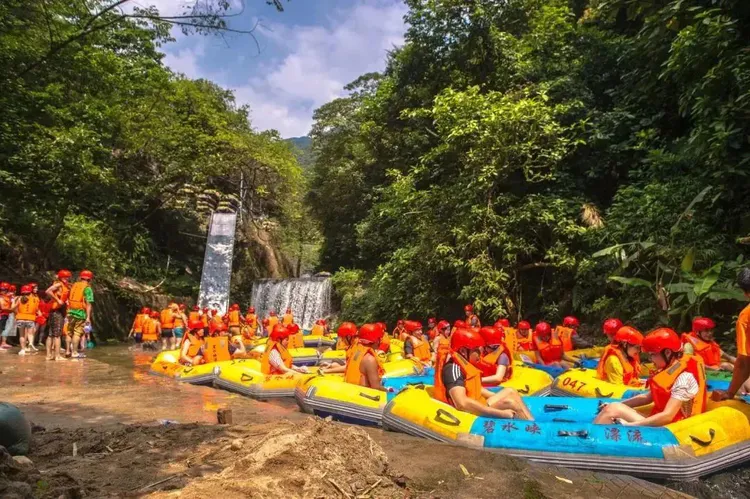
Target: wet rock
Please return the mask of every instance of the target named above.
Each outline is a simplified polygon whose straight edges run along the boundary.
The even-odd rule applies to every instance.
[[[30,484],[24,482],[14,481],[5,481],[0,478],[0,497],[7,499],[26,499],[33,498],[32,488]]]
[[[13,460],[20,468],[24,468],[29,469],[34,467],[34,462],[33,464],[32,460],[25,456],[15,456],[14,455]]]
[[[231,449],[236,451],[241,449],[244,445],[244,441],[241,439],[234,439],[231,443]]]

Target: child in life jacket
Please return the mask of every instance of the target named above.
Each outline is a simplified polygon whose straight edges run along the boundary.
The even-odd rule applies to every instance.
[[[484,341],[483,354],[480,360],[476,365],[482,373],[481,381],[483,386],[496,386],[511,378],[513,370],[512,364],[512,360],[505,342],[505,333],[501,328],[491,327],[482,327],[479,332]]]
[[[432,343],[432,348],[433,352],[432,357],[432,362],[435,366],[438,357],[447,354],[450,348],[450,338],[452,329],[450,323],[445,320],[441,320],[436,327],[438,333]]]
[[[384,331],[381,327],[375,324],[365,324],[360,329],[357,343],[353,348],[351,354],[347,356],[344,377],[346,382],[378,390],[385,391],[381,381],[385,372],[381,362],[375,349],[379,344]]]
[[[404,357],[407,359],[413,359],[418,360],[423,364],[430,365],[432,356],[429,342],[424,339],[421,323],[416,321],[405,321],[404,327],[409,335],[404,342]]]
[[[528,351],[534,351],[535,349],[530,323],[524,320],[517,323],[516,329],[517,349],[519,352]]]
[[[481,381],[482,373],[475,365],[479,363],[484,341],[478,331],[468,329],[458,329],[452,333],[450,341],[450,350],[443,356],[439,358],[435,370],[433,398],[451,405],[462,411],[481,416],[496,418],[515,418],[533,420],[531,414],[516,390],[507,388],[495,394],[484,388]]]
[[[598,379],[617,384],[622,384],[635,387],[642,387],[639,377],[640,369],[640,352],[643,339],[643,335],[633,327],[625,326],[620,328],[613,338],[614,343],[606,346],[597,366],[597,375]]]
[[[716,326],[712,319],[703,317],[696,317],[692,323],[692,331],[682,335],[683,349],[683,353],[698,355],[703,359],[706,370],[719,370],[732,371],[734,367],[735,358],[722,351],[719,345],[714,339],[714,330]]]
[[[307,373],[308,369],[304,366],[294,366],[292,357],[287,348],[289,343],[289,338],[291,331],[286,327],[277,323],[271,332],[266,348],[261,357],[261,371],[265,374],[272,374],[274,375],[292,373]]]
[[[707,393],[703,361],[699,356],[683,354],[681,340],[673,330],[666,328],[659,328],[646,335],[642,344],[642,350],[649,354],[658,371],[647,380],[648,392],[620,402],[605,405],[594,421],[595,424],[621,424],[627,426],[663,426],[704,412],[706,408]],[[635,409],[653,403],[653,407],[649,416],[645,416]]]
[[[188,321],[188,331],[183,337],[180,349],[180,363],[186,365],[198,365],[203,363],[203,351],[205,327],[202,320],[193,321]]]
[[[566,367],[571,367],[562,361],[563,352],[564,354],[562,343],[557,336],[552,330],[550,325],[545,322],[541,322],[536,325],[533,337],[534,345],[537,352],[539,362],[547,366]]]
[[[358,341],[357,339],[358,331],[357,326],[351,322],[344,322],[339,325],[337,332],[338,340],[336,350],[346,350],[346,359],[352,354]],[[346,369],[345,363],[333,362],[324,362],[320,364],[321,368],[319,372],[325,374],[344,373]]]

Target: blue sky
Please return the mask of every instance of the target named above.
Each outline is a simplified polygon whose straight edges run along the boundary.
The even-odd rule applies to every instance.
[[[311,129],[313,109],[343,94],[343,86],[366,72],[384,69],[387,51],[403,43],[405,5],[399,0],[285,0],[285,12],[279,13],[263,0],[244,0],[245,6],[241,15],[231,19],[229,27],[247,29],[259,23],[255,31],[260,51],[251,37],[239,34],[228,34],[223,37],[194,35],[184,36],[178,28],[173,31],[176,41],[162,48],[166,55],[165,63],[174,70],[192,78],[206,78],[234,91],[238,102],[250,105],[252,125],[259,130],[275,128],[285,137],[305,135]],[[134,5],[154,5],[164,14],[180,14],[186,5],[197,0],[132,0]],[[231,0],[236,13],[242,9],[242,0]]]

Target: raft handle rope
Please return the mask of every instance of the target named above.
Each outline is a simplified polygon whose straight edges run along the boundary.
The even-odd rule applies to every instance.
[[[249,382],[253,380],[254,378],[255,377],[251,375],[246,373],[242,373],[241,376],[240,381],[243,382]]]
[[[552,412],[558,412],[566,410],[568,410],[570,407],[567,405],[566,405],[544,404],[544,411],[545,413]]]
[[[183,374],[187,374],[190,373],[193,369],[192,365],[191,367],[187,367],[183,370]]]
[[[528,384],[522,389],[518,389],[517,391],[522,394],[529,394],[530,392],[530,388]]]
[[[365,393],[361,392],[360,391],[359,396],[374,401],[380,401],[380,396],[378,395],[369,395]]]
[[[614,393],[615,392],[611,392],[608,394],[603,394],[599,388],[600,387],[596,387],[595,390],[595,391],[597,398],[611,398]]]
[[[710,437],[709,440],[702,440],[692,435],[689,435],[690,439],[694,442],[703,447],[706,447],[710,445],[713,441],[715,437],[716,433],[714,429],[710,428],[708,432]]]
[[[449,412],[443,409],[438,409],[434,418],[437,422],[452,426],[459,426],[461,422],[458,418]]]
[[[554,418],[552,421],[556,423],[574,423],[577,421],[573,420],[566,419],[560,418]]]
[[[558,436],[561,437],[567,437],[571,436],[578,437],[584,439],[588,438],[589,434],[587,430],[571,431],[558,430]]]

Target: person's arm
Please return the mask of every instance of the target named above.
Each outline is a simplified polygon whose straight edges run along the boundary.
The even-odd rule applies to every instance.
[[[651,403],[652,401],[652,396],[650,392],[643,393],[622,401],[623,404],[632,408],[642,407]]]
[[[735,361],[732,379],[728,390],[726,393],[728,398],[733,398],[742,387],[745,382],[750,376],[750,356],[744,355],[738,355]]]
[[[378,364],[375,358],[370,355],[368,355],[362,360],[361,367],[364,371],[364,373],[368,386],[376,390],[385,391],[385,389],[382,385],[381,379],[378,370]]]
[[[188,364],[192,364],[193,360],[193,358],[189,357],[187,354],[190,347],[190,340],[189,338],[184,341],[180,354],[180,358],[183,362]]]
[[[722,350],[721,353],[721,358],[733,364],[736,362],[737,358]]]
[[[482,377],[481,381],[483,385],[497,385],[501,384],[505,376],[509,363],[509,359],[506,354],[502,354],[498,360],[497,368],[495,374],[487,377]]]
[[[12,312],[17,312],[18,307],[20,302],[20,296],[15,296],[11,302],[10,309],[8,309]]]
[[[328,366],[321,369],[320,370],[321,373],[326,374],[344,373],[346,370],[346,365],[337,363],[338,362],[332,362]]]
[[[515,412],[511,410],[499,410],[488,406],[468,397],[465,387],[461,386],[454,386],[449,391],[449,395],[455,407],[461,411],[470,413],[475,415],[496,418],[501,418],[510,419],[515,417]]]
[[[86,305],[85,310],[86,308],[86,323],[91,323],[91,316],[93,308],[93,292],[90,287],[86,287],[86,292],[84,298]]]
[[[61,300],[55,293],[60,287],[62,285],[59,283],[58,283],[51,285],[46,291],[47,296],[48,296],[56,302],[57,302],[59,306],[63,306],[64,304]]]
[[[410,338],[404,342],[403,353],[404,351],[404,358],[409,359],[413,358],[414,356],[414,347],[412,343]]]

